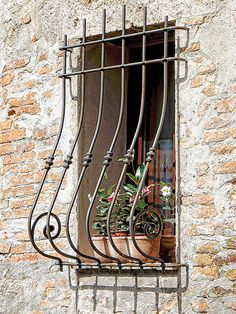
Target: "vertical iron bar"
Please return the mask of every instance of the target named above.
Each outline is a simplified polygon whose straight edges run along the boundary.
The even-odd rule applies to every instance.
[[[143,186],[145,184],[145,180],[147,175],[149,166],[155,156],[159,138],[161,133],[164,122],[167,104],[168,79],[168,63],[166,59],[168,56],[168,31],[164,31],[164,68],[164,80],[163,97],[163,101],[160,121],[152,146],[147,154],[146,162],[142,178],[139,184],[139,186],[131,209],[130,220],[129,219],[130,232],[133,242],[137,250],[144,256],[150,259],[160,262],[164,271],[165,267],[165,263],[162,259],[153,257],[148,255],[139,248],[135,239],[135,227],[133,223],[133,219],[136,205]],[[165,20],[165,29],[168,25],[168,18],[166,15]]]
[[[91,259],[95,261],[100,265],[100,261],[98,258],[91,256],[85,254],[79,251],[77,247],[74,244],[70,236],[69,231],[69,220],[71,212],[78,194],[85,172],[92,160],[92,154],[96,141],[101,124],[103,110],[104,98],[104,71],[101,71],[100,78],[100,96],[98,114],[97,121],[93,137],[92,138],[91,143],[89,149],[84,158],[83,166],[81,171],[79,177],[75,191],[72,198],[68,212],[67,211],[66,226],[67,238],[73,250],[79,255],[85,258]],[[104,40],[105,36],[106,16],[106,11],[104,8],[103,12],[102,33],[102,37]],[[103,41],[101,48],[101,64],[104,68],[105,60],[105,44]],[[86,233],[87,235],[87,231],[86,229]]]
[[[97,250],[91,238],[90,229],[90,220],[91,210],[87,210],[86,217],[86,235],[90,245],[93,249]],[[104,95],[104,72],[102,69],[100,79],[100,105],[101,109],[103,107]],[[106,25],[106,11],[104,8],[103,12],[102,25],[102,39],[105,39]],[[105,64],[105,44],[103,41],[101,44],[101,68],[103,68]],[[95,143],[98,133],[99,127],[100,129],[100,123],[96,128],[97,132],[95,131],[96,136],[94,136],[90,147],[93,147]],[[101,114],[102,116],[102,112],[101,110]]]
[[[126,172],[128,166],[133,159],[134,152],[134,148],[140,131],[143,119],[144,113],[145,104],[146,86],[146,65],[145,62],[142,66],[142,84],[141,101],[139,117],[138,122],[132,142],[128,150],[124,160],[124,165],[115,190],[111,204],[108,211],[107,222],[109,240],[117,253],[123,257],[138,262],[142,265],[142,261],[138,258],[135,258],[131,256],[126,255],[117,248],[112,238],[110,231],[110,227],[112,212],[113,208]],[[146,61],[146,35],[145,30],[146,32],[147,16],[147,9],[148,8],[144,7],[143,29],[142,44],[142,61]]]
[[[120,109],[118,121],[116,129],[109,149],[104,157],[103,167],[101,172],[94,192],[87,212],[87,227],[89,240],[93,250],[103,257],[108,258],[115,261],[119,264],[121,263],[119,259],[105,254],[97,249],[92,240],[89,226],[92,210],[97,197],[97,193],[104,177],[106,169],[112,161],[113,150],[118,136],[121,128],[122,120],[124,111],[125,97],[125,68],[123,67],[121,69],[121,96]],[[124,4],[122,7],[122,34],[124,37],[125,33],[126,14],[125,10],[126,8]],[[123,66],[125,64],[125,40],[126,39],[122,38],[122,53],[121,60]],[[108,237],[110,232],[110,225],[107,230],[108,230]],[[115,250],[115,246],[113,246],[113,240],[111,244]]]

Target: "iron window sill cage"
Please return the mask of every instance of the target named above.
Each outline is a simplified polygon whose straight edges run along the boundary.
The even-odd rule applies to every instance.
[[[168,64],[172,62],[186,62],[185,58],[177,56],[168,56],[168,34],[177,30],[188,31],[188,27],[170,25],[166,16],[163,27],[149,29],[147,25],[147,11],[145,7],[142,30],[129,33],[126,29],[126,19],[125,6],[122,7],[122,28],[121,33],[115,36],[106,36],[106,10],[103,11],[102,28],[102,38],[90,40],[86,36],[86,20],[83,20],[83,35],[77,44],[69,45],[65,35],[64,40],[64,45],[59,49],[63,51],[63,71],[60,76],[62,80],[62,110],[60,126],[55,143],[50,156],[48,156],[42,180],[38,190],[29,216],[28,229],[30,240],[36,251],[44,257],[54,260],[59,265],[61,270],[66,265],[77,268],[80,273],[97,273],[136,272],[177,270],[181,267],[187,268],[187,264],[167,264],[160,258],[148,255],[138,245],[136,240],[134,212],[151,163],[155,157],[159,138],[164,122],[168,96]],[[145,264],[142,259],[125,254],[119,250],[115,244],[111,230],[110,223],[113,208],[120,188],[128,167],[134,158],[134,149],[143,120],[145,104],[146,80],[146,69],[148,65],[158,63],[163,64],[163,98],[160,121],[152,144],[146,155],[144,171],[130,212],[129,223],[129,233],[136,250],[145,258],[154,262]],[[113,153],[124,115],[125,97],[125,70],[131,67],[141,67],[142,75],[141,83],[142,87],[138,122],[130,146],[123,157],[123,166],[115,189],[114,196],[107,215],[107,236],[111,245],[118,255],[129,260],[129,263],[122,263],[120,259],[100,251],[94,243],[91,233],[90,227],[93,209],[96,201],[96,196],[106,172],[107,167],[112,163]],[[109,147],[104,158],[100,174],[87,211],[84,223],[86,227],[86,236],[90,246],[97,255],[93,256],[81,251],[71,238],[70,221],[72,217],[72,212],[86,172],[92,162],[94,148],[101,125],[104,100],[104,82],[105,72],[120,69],[121,81],[120,105],[118,121]],[[88,73],[100,73],[100,95],[98,113],[96,119],[96,127],[87,152],[82,163],[72,199],[66,214],[65,231],[69,250],[75,253],[70,254],[62,250],[54,241],[60,236],[62,229],[62,223],[53,210],[66,173],[72,163],[72,159],[81,134],[85,105],[85,80]],[[47,212],[35,215],[38,201],[49,172],[52,167],[64,127],[66,100],[67,81],[69,81],[70,91],[73,100],[71,79],[75,76],[80,78],[81,91],[80,108],[77,132],[70,150],[65,160],[59,181]],[[146,59],[147,35],[163,34],[163,57]],[[141,37],[142,60],[135,62],[126,62],[125,56],[126,40]],[[105,48],[106,44],[116,43],[118,40],[121,44],[121,63],[116,65],[105,65]],[[36,228],[40,220],[46,220],[46,224],[43,229],[44,240],[48,240],[56,254],[48,254],[39,247],[35,238]],[[86,48],[92,45],[100,45],[100,67],[86,68]],[[68,71],[69,67],[67,63],[68,55],[71,56],[75,48],[80,49],[81,61],[79,71]],[[112,263],[103,263],[98,256],[109,259]],[[155,232],[160,234],[161,221],[159,221],[159,229]],[[82,258],[91,261],[90,263],[83,262]]]

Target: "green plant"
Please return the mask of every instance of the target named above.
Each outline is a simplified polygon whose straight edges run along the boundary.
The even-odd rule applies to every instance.
[[[111,232],[125,231],[129,231],[129,221],[130,213],[143,173],[145,165],[141,164],[136,170],[132,167],[133,173],[128,173],[126,174],[130,181],[130,183],[124,183],[119,191],[115,201],[111,217]],[[147,197],[151,192],[155,184],[144,186],[142,189],[135,207],[134,218],[139,216],[136,222],[135,229],[135,233],[145,233],[145,226],[149,225],[149,232],[155,232],[155,217],[149,210],[149,206],[147,202]],[[105,188],[99,189],[97,196],[98,204],[96,208],[96,212],[92,228],[97,231],[98,234],[103,235],[107,234],[107,216],[109,208],[114,196],[114,184]],[[165,182],[161,182],[161,194],[160,198],[163,200],[162,217],[165,221],[170,221],[171,217],[165,215],[163,211],[171,210],[169,187]],[[142,212],[144,208],[146,211]],[[139,215],[141,211],[142,215]]]

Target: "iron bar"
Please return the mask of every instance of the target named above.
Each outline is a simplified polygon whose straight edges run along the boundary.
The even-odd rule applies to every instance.
[[[123,257],[137,262],[141,265],[142,261],[138,258],[132,257],[134,256],[129,256],[120,251],[115,244],[112,238],[110,228],[111,219],[112,211],[124,178],[126,173],[127,168],[130,163],[133,159],[134,152],[134,148],[140,131],[143,119],[144,113],[145,104],[146,86],[146,65],[147,64],[143,63],[142,68],[142,83],[141,102],[138,122],[132,142],[129,149],[128,149],[127,153],[124,157],[124,165],[119,179],[115,190],[111,204],[108,211],[107,220],[107,227],[109,240],[116,252]],[[142,61],[146,60],[146,34],[145,34],[147,19],[147,9],[145,6],[144,10],[143,27],[142,50]]]
[[[66,98],[66,80],[64,77],[62,80],[62,110],[59,129],[55,143],[53,148],[51,154],[46,161],[45,171],[38,190],[33,204],[29,215],[28,224],[28,232],[30,240],[34,248],[43,256],[48,258],[53,259],[58,261],[60,265],[60,269],[62,270],[62,260],[58,257],[44,253],[35,243],[34,234],[36,223],[32,226],[32,222],[33,214],[37,205],[42,189],[47,177],[48,173],[50,170],[53,164],[53,159],[54,161],[56,151],[61,137],[64,125],[65,118]],[[65,49],[64,54],[63,74],[64,73],[66,73],[66,64],[67,52]],[[67,37],[65,34],[64,38],[64,42],[66,45],[67,41]],[[36,222],[38,221],[36,217]]]
[[[138,272],[163,270],[168,269],[168,265],[161,259],[147,254],[140,248],[136,240],[135,227],[140,217],[147,212],[158,215],[155,221],[157,227],[156,236],[161,232],[162,222],[156,210],[144,209],[134,217],[136,206],[147,176],[150,164],[154,158],[164,121],[167,104],[168,76],[168,62],[187,61],[178,55],[173,57],[168,57],[168,31],[183,30],[189,31],[188,27],[176,26],[168,26],[168,18],[165,16],[164,27],[147,31],[147,7],[144,8],[143,26],[141,31],[134,33],[126,33],[126,18],[125,5],[123,5],[122,14],[122,24],[121,35],[112,37],[106,37],[106,11],[103,9],[102,28],[102,39],[87,41],[86,36],[86,19],[83,20],[83,32],[81,42],[74,45],[68,45],[67,36],[64,37],[64,46],[60,48],[64,53],[63,72],[60,76],[62,80],[62,111],[59,129],[56,140],[51,153],[46,162],[45,171],[29,215],[28,228],[29,236],[33,246],[39,253],[45,257],[56,260],[62,270],[63,264],[78,268],[80,273],[107,273]],[[111,231],[111,220],[116,200],[127,172],[128,167],[134,158],[134,149],[142,126],[144,115],[146,92],[146,66],[163,62],[164,76],[163,98],[160,121],[151,147],[146,155],[144,170],[131,209],[129,219],[129,231],[133,244],[138,252],[153,263],[144,263],[142,259],[122,253],[115,243]],[[103,252],[96,247],[91,234],[90,227],[92,212],[96,202],[97,194],[104,178],[107,167],[111,164],[114,149],[121,129],[125,106],[125,70],[135,66],[141,68],[142,75],[141,82],[142,87],[138,120],[130,146],[124,156],[123,165],[108,211],[106,227],[109,243],[113,249],[119,256],[131,261],[122,265],[121,259]],[[100,259],[79,250],[78,245],[73,242],[70,227],[71,214],[87,169],[92,161],[93,152],[102,122],[104,102],[105,71],[120,70],[121,80],[121,89],[119,115],[112,139],[103,161],[102,168],[86,213],[85,230],[90,247],[100,256],[111,260],[111,263],[101,263]],[[65,227],[67,240],[71,248],[76,254],[72,255],[62,251],[55,243],[61,232],[61,222],[59,218],[53,211],[63,182],[67,171],[72,163],[72,158],[82,130],[85,106],[85,74],[100,72],[100,96],[95,128],[79,174],[78,180],[67,211]],[[69,89],[72,100],[78,99],[72,93],[72,76],[80,77],[80,86],[81,90],[78,129],[63,166],[64,167],[48,210],[40,214],[33,220],[33,215],[48,174],[52,166],[56,151],[59,144],[64,126],[66,101],[66,80],[69,79]],[[147,35],[158,33],[164,33],[164,46],[163,57],[156,59],[146,60]],[[127,40],[138,36],[142,37],[142,61],[126,62],[125,57]],[[39,248],[35,241],[35,232],[38,222],[46,217],[46,225],[43,230],[44,237],[48,240],[55,251],[60,257],[45,253]],[[105,48],[107,43],[116,41],[121,40],[121,64],[105,66]],[[86,69],[86,47],[95,44],[101,44],[100,66],[96,68]],[[71,72],[67,72],[67,53],[72,54],[74,48],[80,48],[81,54],[81,65],[79,71],[75,71],[75,68],[71,68]],[[82,263],[78,256],[91,260],[95,264],[89,263]],[[61,257],[73,259],[77,263],[65,262]],[[184,264],[172,264],[174,270],[181,268]],[[145,226],[145,233],[148,233],[148,222]]]
[[[155,156],[156,151],[158,142],[162,129],[164,122],[167,104],[167,100],[168,78],[168,64],[166,61],[164,64],[164,78],[163,99],[162,108],[160,121],[158,127],[152,146],[147,154],[146,162],[144,171],[133,203],[131,210],[129,223],[130,233],[131,237],[136,248],[144,257],[157,261],[159,261],[162,265],[163,271],[165,268],[165,264],[163,260],[147,254],[141,250],[136,241],[135,236],[135,226],[133,220],[135,210],[138,200],[139,196],[144,185],[145,181],[148,171],[149,166]],[[168,34],[166,31],[164,34],[164,58],[168,58]],[[168,24],[168,18],[166,15],[165,20],[165,26],[169,25]]]
[[[82,74],[99,72],[103,71],[119,69],[124,68],[128,68],[134,66],[140,66],[157,63],[171,62],[175,61],[179,61],[186,62],[186,60],[185,58],[177,57],[169,57],[167,58],[162,58],[149,60],[145,60],[138,62],[127,63],[123,65],[121,64],[117,65],[105,66],[104,67],[88,69],[83,71],[73,72],[60,75],[60,77],[69,77]]]
[[[69,231],[69,219],[76,199],[81,185],[82,180],[87,169],[92,161],[92,154],[94,147],[98,134],[101,124],[103,108],[104,100],[104,75],[105,75],[104,71],[101,71],[100,76],[100,96],[98,114],[97,121],[94,134],[93,135],[88,152],[84,158],[83,166],[80,173],[76,188],[73,195],[72,200],[70,204],[69,209],[67,213],[66,224],[67,239],[68,239],[71,247],[77,254],[85,258],[94,260],[95,261],[100,265],[100,261],[98,258],[85,254],[78,250],[78,249],[74,244],[70,236]],[[104,66],[105,62],[105,46],[106,45],[102,44],[101,49],[101,66]],[[106,11],[104,9],[103,11],[103,18],[102,35],[105,39],[105,37]],[[86,235],[88,231],[86,229]],[[90,245],[92,246],[91,242]]]
[[[106,171],[106,169],[112,161],[113,150],[119,134],[121,127],[124,110],[125,100],[125,70],[122,66],[121,73],[121,94],[120,109],[119,116],[116,128],[112,140],[111,144],[104,158],[103,166],[94,192],[87,212],[87,218],[86,222],[87,234],[89,240],[95,252],[96,252],[103,257],[116,261],[119,264],[121,264],[120,260],[109,255],[105,254],[97,249],[92,240],[90,229],[90,220],[92,211],[97,195],[99,188],[100,187]],[[126,16],[125,11],[125,4],[122,7],[122,32],[124,35],[125,31]],[[125,64],[125,39],[122,39],[122,45],[121,58],[122,64]],[[116,249],[112,240],[111,244],[114,249]],[[110,233],[108,230],[108,237]]]
[[[182,30],[189,31],[189,28],[184,26],[169,26],[167,27],[149,30],[127,34],[111,37],[103,38],[97,40],[89,41],[85,42],[87,43],[81,43],[83,42],[73,45],[65,45],[59,48],[59,50],[66,50],[71,49],[78,48],[82,46],[92,45],[109,42],[112,41],[126,39],[135,37],[140,36],[147,35],[151,34],[160,33],[177,30]]]
[[[63,166],[64,168],[55,193],[49,209],[48,211],[47,220],[47,229],[49,228],[50,224],[50,220],[55,203],[59,192],[67,171],[71,165],[74,152],[77,143],[79,138],[82,127],[84,112],[85,94],[84,96],[85,88],[85,76],[84,73],[81,77],[81,99],[80,110],[78,126],[78,130],[69,153],[66,158]],[[60,250],[53,241],[54,240],[51,236],[49,231],[48,233],[49,235],[48,237],[49,241],[52,246],[57,252],[58,253],[65,257],[77,260],[79,264],[81,263],[80,259],[76,256],[70,255]],[[85,67],[85,49],[86,48],[82,47],[81,58],[81,68],[84,69]],[[86,36],[85,29],[86,31],[86,22],[87,21],[83,20],[83,40],[85,40]]]

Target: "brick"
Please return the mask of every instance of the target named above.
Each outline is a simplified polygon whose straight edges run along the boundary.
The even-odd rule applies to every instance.
[[[217,255],[214,259],[214,264],[219,267],[223,267],[222,266],[236,263],[236,254],[232,254],[225,257],[217,257]]]
[[[6,143],[19,140],[24,138],[26,135],[26,130],[22,128],[23,129],[17,129],[5,132],[5,133],[0,134],[0,143]]]
[[[219,113],[232,112],[234,109],[236,105],[236,101],[233,99],[223,99],[217,104],[216,109]]]
[[[11,249],[10,245],[4,242],[0,242],[0,254],[9,254]]]
[[[209,84],[209,85],[202,90],[202,91],[205,95],[210,97],[215,95],[216,93],[215,85],[213,84]]]
[[[209,143],[220,142],[225,140],[235,135],[235,129],[227,128],[228,129],[220,130],[214,130],[206,131],[203,136],[202,141],[202,143]]]
[[[44,98],[51,98],[52,96],[52,91],[50,90],[45,92],[42,94],[43,99]]]
[[[19,232],[21,233],[17,233],[16,232],[15,237],[18,241],[29,241],[29,237],[28,232]]]
[[[38,58],[38,62],[44,61],[48,59],[48,53],[42,53],[44,54],[40,54]]]
[[[201,75],[203,74],[207,74],[212,73],[216,70],[216,66],[213,64],[209,64],[211,65],[203,65],[198,67],[196,71],[198,75],[199,74]]]
[[[14,219],[27,218],[29,217],[30,207],[25,207],[22,205],[23,206],[19,206],[21,207],[17,209],[15,207],[13,211],[11,210],[12,211],[7,211],[3,214],[4,218],[8,221],[10,219]],[[33,203],[33,201],[32,200],[31,207]]]
[[[37,73],[38,71],[38,75],[39,73],[41,75],[46,74],[50,72],[51,72],[51,67],[50,69],[49,65],[46,65],[38,69]]]
[[[208,130],[209,129],[217,129],[225,127],[229,124],[229,120],[222,119],[221,117],[217,116],[212,118],[205,124],[204,128]]]
[[[21,68],[27,66],[30,61],[30,59],[28,58],[21,58],[23,59],[18,59],[13,62],[13,68]]]
[[[29,184],[39,183],[40,182],[42,178],[42,173],[40,172],[36,172],[38,173],[32,173],[30,174],[28,173],[24,175],[14,177],[9,180],[9,184],[12,186],[17,186],[21,185],[23,186]]]
[[[31,89],[36,86],[36,80],[30,80],[24,83],[24,87],[28,89]]]
[[[24,186],[22,187],[12,187],[6,190],[3,190],[3,197],[9,198],[12,197],[21,196],[25,196],[34,195],[36,192],[36,187],[30,186]]]
[[[3,173],[3,174],[8,173],[28,173],[34,171],[39,168],[38,164],[35,162],[27,162],[27,164],[9,164],[2,167]]]
[[[19,108],[19,107],[15,109],[15,113],[16,115],[27,114],[32,114],[30,115],[38,114],[41,110],[40,106],[38,105],[29,105],[31,106],[26,106]]]
[[[206,218],[215,217],[217,214],[217,212],[215,208],[213,207],[215,206],[204,206],[206,207],[202,207],[199,209],[195,209],[192,215],[195,218]]]
[[[196,88],[197,87],[202,86],[203,82],[203,77],[202,76],[198,76],[192,80],[191,84],[192,88]]]
[[[19,198],[10,200],[9,202],[9,206],[11,209],[15,209],[23,207],[32,206],[34,199],[35,198],[25,199],[25,197],[23,198]]]
[[[213,261],[213,257],[212,259],[211,255],[207,254],[200,254],[196,255],[196,256],[194,260],[195,262],[195,266],[208,266],[212,265]]]
[[[0,155],[3,155],[12,153],[14,148],[13,149],[13,145],[10,143],[3,143],[5,144],[0,144]]]
[[[33,135],[32,135],[34,139],[41,139],[46,138],[46,130],[45,128],[41,129],[39,128],[35,128],[33,131]]]
[[[198,309],[198,313],[207,313],[208,309],[208,304],[205,302],[199,302]]]
[[[236,280],[236,269],[232,269],[232,270],[227,271],[225,275],[229,280],[234,281]]]
[[[13,164],[20,163],[27,161],[31,161],[35,157],[36,153],[34,151],[31,151],[23,153],[19,155],[17,155],[15,154],[11,156],[7,156],[3,158],[3,165]]]
[[[220,249],[217,242],[209,242],[196,248],[196,252],[199,253],[209,253],[207,254],[212,253],[210,254],[214,253],[218,253]]]
[[[36,100],[35,99],[36,93],[34,92],[32,92],[28,94],[18,98],[10,98],[8,101],[10,107],[17,107],[22,106],[35,104]]]
[[[23,244],[14,244],[11,249],[11,253],[14,254],[20,254],[25,253],[25,245]]]
[[[10,129],[12,124],[12,120],[6,120],[4,121],[0,121],[0,129],[1,131]]]
[[[215,279],[219,278],[220,274],[219,272],[219,268],[215,266],[210,266],[212,267],[207,266],[205,267],[201,267],[197,266],[199,267],[194,267],[193,273],[192,274],[193,278],[199,280],[199,275],[203,275],[205,277],[209,279]]]
[[[4,87],[10,84],[14,78],[14,74],[8,73],[10,74],[7,74],[3,75],[3,76],[0,81],[1,82],[1,86]]]
[[[233,290],[231,289],[226,289],[222,287],[218,286],[214,287],[211,289],[212,292],[218,296],[222,296],[232,294],[233,292]]]
[[[230,161],[232,162],[227,162],[221,163],[214,167],[213,169],[216,174],[225,174],[236,173],[236,161]]]
[[[214,199],[213,195],[205,194],[198,194],[200,195],[195,195],[186,197],[182,197],[182,204],[186,206],[191,205],[209,205],[213,204]]]
[[[218,155],[222,155],[231,153],[234,149],[235,147],[232,145],[219,145],[221,146],[211,147],[210,148],[211,153],[214,153]]]
[[[35,262],[39,260],[41,256],[39,254],[35,253],[28,253],[26,254],[16,254],[12,255],[9,259],[9,262],[15,263],[28,261],[29,262]]]
[[[23,153],[29,151],[31,151],[34,147],[35,149],[35,143],[32,141],[21,141],[17,143],[16,143],[15,147],[15,151],[18,153]]]
[[[192,52],[200,50],[200,44],[199,42],[195,42],[193,43],[189,46],[186,48],[182,49],[182,52]]]

